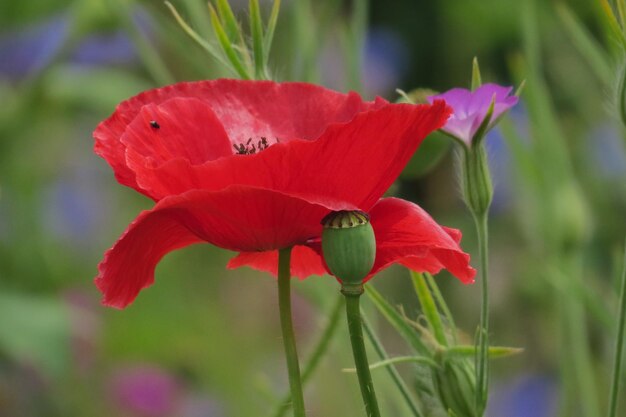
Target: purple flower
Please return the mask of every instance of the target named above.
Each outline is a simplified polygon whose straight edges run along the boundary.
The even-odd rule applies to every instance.
[[[133,415],[144,417],[164,417],[173,415],[180,399],[180,387],[175,378],[161,369],[153,366],[136,366],[121,371],[114,376],[111,381],[111,395],[114,403],[119,408]]]
[[[505,87],[489,83],[481,86],[474,91],[460,88],[455,88],[441,94],[427,98],[431,103],[436,99],[442,99],[453,108],[454,112],[442,130],[448,134],[460,140],[469,147],[474,142],[476,134],[488,113],[492,101],[494,101],[494,109],[486,131],[492,128],[501,116],[518,102],[518,97],[511,94],[513,87]]]

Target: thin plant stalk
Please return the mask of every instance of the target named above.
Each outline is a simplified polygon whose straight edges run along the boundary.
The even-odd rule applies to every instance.
[[[619,305],[619,315],[617,333],[617,337],[615,347],[615,357],[614,361],[612,381],[609,400],[608,417],[616,417],[617,410],[619,389],[621,372],[624,347],[624,340],[626,336],[626,250],[625,250],[623,270],[621,280],[621,289]]]
[[[305,363],[302,372],[301,380],[304,386],[313,374],[328,348],[338,326],[343,303],[342,297],[339,297],[332,309],[325,327],[321,336],[309,358]],[[291,394],[287,393],[281,400],[275,410],[271,415],[274,417],[282,417],[289,409],[291,402]]]
[[[294,417],[305,417],[305,410],[301,378],[292,320],[291,305],[290,282],[291,284],[290,270],[291,248],[287,248],[279,250],[278,270],[279,310],[284,347],[287,364]]]
[[[488,400],[489,372],[488,347],[489,347],[489,299],[488,276],[488,215],[486,211],[484,214],[474,216],[474,220],[476,225],[479,249],[481,290],[481,305],[480,324],[478,340],[479,347],[477,364],[476,369],[477,376],[476,395],[476,408],[478,415],[482,415]]]
[[[370,371],[364,342],[363,331],[363,323],[360,310],[360,297],[362,293],[362,288],[358,291],[347,291],[345,284],[342,289],[346,302],[346,313],[355,366],[366,411],[367,417],[381,417]]]

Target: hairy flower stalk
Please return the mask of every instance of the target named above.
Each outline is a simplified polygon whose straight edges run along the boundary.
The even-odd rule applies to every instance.
[[[487,405],[488,396],[489,374],[488,352],[489,346],[489,298],[488,275],[488,212],[493,196],[493,188],[484,143],[485,135],[497,122],[502,115],[518,102],[517,95],[509,96],[513,89],[492,84],[481,85],[481,76],[476,59],[473,66],[472,90],[454,89],[440,95],[429,97],[430,102],[436,99],[443,99],[454,109],[454,113],[442,129],[443,132],[453,137],[461,146],[461,169],[463,196],[465,202],[473,217],[477,232],[479,247],[481,291],[482,297],[481,305],[480,324],[478,335],[478,354],[476,360],[476,379],[475,408],[479,416],[483,415]]]
[[[373,229],[369,221],[369,215],[359,211],[340,211],[331,213],[323,219],[322,247],[324,258],[329,270],[342,281],[341,293],[345,296],[346,306],[346,314],[355,365],[362,395],[368,417],[381,417],[371,375],[364,342],[363,329],[363,321],[360,310],[360,298],[363,293],[363,280],[370,272],[374,264],[376,253],[376,242]]]

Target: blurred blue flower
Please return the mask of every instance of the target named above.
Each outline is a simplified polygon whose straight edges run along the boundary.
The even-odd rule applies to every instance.
[[[36,73],[48,65],[61,48],[69,33],[70,21],[68,14],[61,14],[52,17],[42,22],[11,32],[3,34],[0,38],[0,75],[13,79],[21,78]]]
[[[16,80],[36,74],[49,65],[68,40],[73,23],[73,19],[70,13],[61,13],[36,24],[24,28],[20,28],[0,35],[0,77]],[[122,30],[92,34],[84,37],[69,51],[67,60],[72,64],[84,66],[117,65],[126,65],[134,63],[137,59],[137,52],[135,46]],[[133,20],[142,32],[151,33],[148,15],[138,8],[133,14]]]
[[[589,133],[586,143],[592,157],[598,173],[607,178],[622,179],[626,173],[626,150],[624,147],[624,141],[618,129],[613,125],[609,123],[606,123],[595,126]]]
[[[99,235],[106,225],[106,213],[102,208],[111,203],[110,196],[103,195],[99,187],[100,175],[95,169],[84,166],[79,166],[61,173],[57,180],[50,185],[44,194],[42,208],[43,223],[48,233],[56,238],[73,244],[78,248],[83,247]]]
[[[527,374],[500,385],[494,384],[494,388],[490,397],[490,401],[487,413],[487,417],[551,417],[556,415],[558,404],[558,386],[555,379],[547,375],[537,374]]]
[[[491,207],[491,213],[496,214],[505,212],[513,206],[516,195],[514,179],[515,173],[513,170],[514,165],[513,156],[509,146],[499,127],[488,132],[485,139],[485,144],[489,157],[488,161],[492,175],[494,190],[494,195]],[[511,118],[516,129],[517,133],[522,140],[528,140],[528,120],[526,110],[521,99],[517,106],[513,107],[506,116]]]
[[[362,66],[363,70],[363,88],[366,96],[383,95],[387,94],[398,86],[408,67],[408,48],[402,37],[392,30],[387,28],[374,28],[368,32],[366,40]]]

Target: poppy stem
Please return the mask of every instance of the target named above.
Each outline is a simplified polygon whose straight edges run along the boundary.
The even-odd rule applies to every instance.
[[[341,292],[345,297],[347,319],[354,360],[362,396],[365,404],[367,417],[381,417],[375,393],[364,343],[363,328],[363,321],[360,310],[360,297],[363,292],[363,288],[362,284],[350,285],[343,284]]]
[[[480,324],[478,338],[479,351],[476,366],[476,410],[478,416],[482,416],[486,407],[488,399],[489,373],[489,361],[488,357],[489,339],[489,300],[488,277],[488,212],[486,211],[482,214],[474,216],[477,232],[479,248],[481,290],[482,294]]]
[[[338,325],[343,304],[342,296],[339,296],[329,315],[328,319],[322,334],[319,339],[309,358],[305,363],[302,372],[302,384],[305,385],[315,371],[323,356],[327,351]],[[291,394],[288,392],[271,415],[274,417],[282,417],[290,407],[291,401]]]
[[[294,417],[305,417],[305,410],[299,364],[292,320],[291,305],[290,282],[290,270],[291,248],[279,249],[278,269],[279,309],[284,347],[287,364]]]

